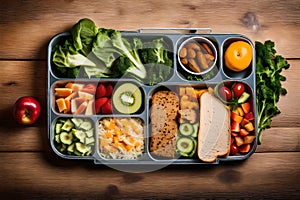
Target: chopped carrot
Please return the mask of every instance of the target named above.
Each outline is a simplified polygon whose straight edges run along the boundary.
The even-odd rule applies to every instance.
[[[112,138],[113,134],[112,136],[112,133],[107,131],[107,132],[104,133],[104,136],[107,138]]]
[[[67,113],[70,113],[71,109],[71,101],[64,99],[66,105],[66,109],[64,111],[65,115]]]
[[[56,100],[56,103],[58,107],[60,113],[61,112],[62,112],[67,109],[67,106],[66,106],[64,98],[60,98]]]
[[[56,91],[55,95],[61,97],[66,97],[72,94],[72,89],[68,88],[55,88],[55,93]]]

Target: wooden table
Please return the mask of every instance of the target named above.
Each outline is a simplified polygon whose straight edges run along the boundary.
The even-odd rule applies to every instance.
[[[8,1],[0,0],[0,64],[1,68],[0,81],[0,181],[0,196],[12,199],[37,199],[52,198],[67,199],[71,198],[102,199],[177,199],[220,198],[252,198],[297,199],[300,194],[300,119],[300,78],[300,19],[299,0],[283,1],[201,1],[179,0],[167,1],[155,0],[142,2],[137,0],[133,1],[75,1],[71,0],[43,1]],[[247,161],[204,166],[170,166],[154,172],[133,174],[118,171],[102,165],[96,165],[91,161],[74,161],[61,159],[51,150],[47,136],[47,112],[46,108],[47,74],[46,52],[49,41],[56,34],[67,30],[82,17],[92,18],[99,26],[121,30],[135,30],[142,27],[178,27],[182,28],[199,27],[211,27],[214,33],[241,33],[256,41],[264,41],[268,39],[275,41],[277,52],[287,58],[291,66],[289,70],[282,72],[288,79],[283,85],[289,90],[287,96],[281,98],[278,105],[282,113],[273,119],[272,128],[264,132],[262,143]],[[42,116],[34,126],[26,127],[17,124],[12,118],[12,106],[18,97],[29,95],[37,97],[42,104]]]

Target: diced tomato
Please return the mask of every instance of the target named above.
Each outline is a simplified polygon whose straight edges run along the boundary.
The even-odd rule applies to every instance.
[[[254,116],[253,112],[250,112],[246,114],[245,117],[247,119],[250,121],[254,120]]]
[[[240,130],[240,124],[238,122],[234,121],[232,121],[231,126],[231,131],[235,132],[239,132]]]

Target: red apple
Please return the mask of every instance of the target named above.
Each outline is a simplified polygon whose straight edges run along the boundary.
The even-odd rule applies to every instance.
[[[39,117],[41,111],[41,107],[39,102],[38,101],[38,100],[33,97],[29,96],[25,96],[18,99],[15,103],[13,109],[13,115],[16,121],[21,124],[26,125],[30,125],[36,122]]]

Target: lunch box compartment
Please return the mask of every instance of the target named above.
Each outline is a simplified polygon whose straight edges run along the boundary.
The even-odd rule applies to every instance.
[[[222,49],[223,53],[222,64],[223,68],[222,68],[225,75],[226,79],[243,79],[248,78],[251,74],[255,73],[255,50],[253,45],[251,41],[243,37],[228,37],[222,44]],[[250,44],[252,49],[252,60],[248,67],[246,69],[237,72],[230,69],[226,66],[225,61],[225,56],[224,56],[226,51],[230,45],[231,44],[237,41],[242,41],[246,42]]]

